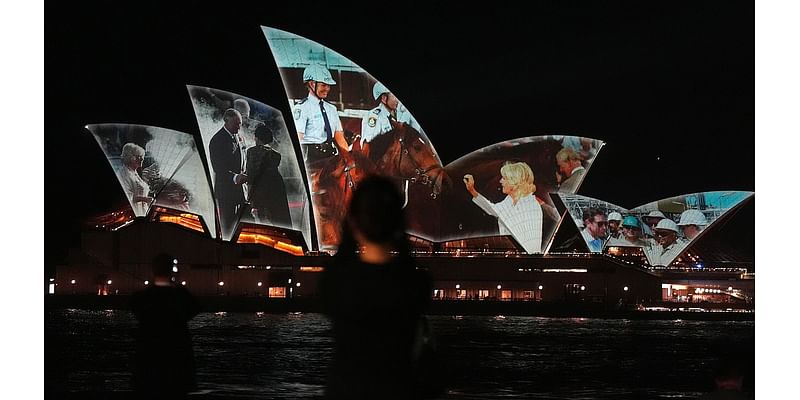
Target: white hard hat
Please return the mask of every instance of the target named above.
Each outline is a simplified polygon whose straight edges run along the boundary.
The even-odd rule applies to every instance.
[[[665,218],[661,220],[660,220],[656,226],[655,229],[659,229],[670,230],[676,233],[678,233],[678,227],[675,222],[670,219]]]
[[[690,209],[685,211],[681,215],[680,221],[677,225],[681,226],[690,225],[704,226],[709,225],[705,216],[701,211],[694,209]]]
[[[607,220],[610,221],[622,221],[622,215],[618,212],[611,212],[608,217]]]
[[[644,217],[649,218],[662,218],[662,219],[666,218],[664,214],[661,211],[655,210],[653,211],[652,211],[647,215]]]
[[[376,82],[373,87],[373,96],[376,101],[382,94],[390,92],[388,88],[385,87],[382,83],[378,82]]]
[[[333,78],[329,70],[323,66],[318,64],[312,64],[305,68],[303,75],[303,81],[312,81],[321,82],[330,85],[337,85]]]

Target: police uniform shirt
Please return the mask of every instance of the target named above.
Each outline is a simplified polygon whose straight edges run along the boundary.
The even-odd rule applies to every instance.
[[[371,142],[376,137],[391,130],[392,128],[389,117],[390,115],[388,108],[381,102],[379,105],[368,112],[368,113],[362,121],[361,134],[361,141],[362,145],[366,142]]]
[[[384,133],[389,132],[392,128],[390,120],[390,111],[382,102],[378,106],[369,111],[362,121],[361,138],[361,143],[370,142],[376,137]],[[421,133],[421,128],[408,110],[399,102],[396,112],[396,121],[405,123]]]
[[[327,136],[324,121],[320,107],[320,99],[313,94],[309,93],[308,97],[295,106],[293,113],[296,127],[298,131],[304,134],[301,144],[320,144],[326,142]],[[336,107],[326,101],[322,102],[331,127],[331,140],[336,131],[343,131],[342,125]]]

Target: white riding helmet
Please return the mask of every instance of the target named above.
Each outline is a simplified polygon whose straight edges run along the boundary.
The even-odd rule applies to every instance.
[[[373,96],[375,100],[378,100],[382,94],[391,92],[390,91],[390,90],[383,85],[382,83],[378,82],[376,82],[373,87]]]
[[[312,64],[305,68],[303,74],[303,81],[312,81],[321,82],[330,85],[337,85],[331,74],[329,70],[323,66],[318,64]]]
[[[608,221],[622,221],[622,215],[618,212],[611,212],[608,217]]]
[[[680,221],[677,225],[681,226],[690,225],[704,226],[709,225],[705,216],[701,211],[694,209],[690,209],[685,211],[681,215]]]

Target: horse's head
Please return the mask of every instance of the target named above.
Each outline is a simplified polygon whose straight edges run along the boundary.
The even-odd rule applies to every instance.
[[[377,163],[378,169],[382,174],[403,178],[414,184],[421,184],[430,188],[430,196],[435,199],[441,194],[443,174],[443,168],[431,145],[425,141],[420,133],[406,124],[392,121],[393,129],[389,134],[392,139],[391,143],[384,154]]]

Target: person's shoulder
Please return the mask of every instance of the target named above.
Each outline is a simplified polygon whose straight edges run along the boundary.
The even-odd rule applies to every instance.
[[[374,108],[369,111],[369,114],[380,115],[382,112],[382,108],[378,106]]]
[[[225,127],[221,127],[213,136],[211,140],[215,142],[221,140],[227,133],[224,128]]]

